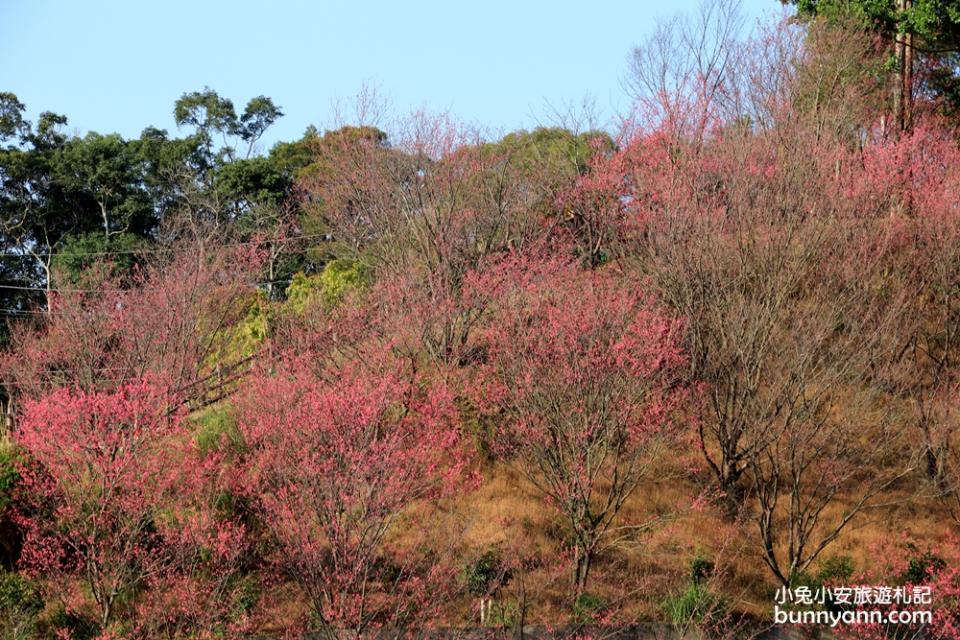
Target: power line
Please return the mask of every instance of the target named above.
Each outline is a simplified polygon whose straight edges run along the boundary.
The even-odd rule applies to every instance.
[[[0,309],[0,315],[4,315],[10,317],[14,317],[26,315],[46,315],[51,312],[47,310],[29,309],[15,309],[10,308],[6,309]]]
[[[51,288],[0,284],[0,289],[26,291],[48,293],[103,293],[104,289],[70,288],[65,288],[49,287]],[[275,281],[259,282],[254,285],[258,287],[263,287],[275,284],[289,284],[293,280],[279,280]],[[118,291],[135,291],[154,290],[161,287],[138,287],[131,289]]]
[[[187,253],[191,249],[168,247],[163,248],[154,247],[137,250],[122,250],[79,252],[69,252],[70,256],[94,256],[99,257],[115,255],[139,255],[169,253]],[[332,240],[331,234],[327,233],[320,234],[307,234],[282,238],[275,241],[267,240],[254,240],[225,243],[217,246],[221,247],[227,247],[266,244],[270,242],[283,243],[303,239],[313,239]],[[60,252],[0,251],[0,257],[21,258],[54,257],[64,252]]]
[[[103,289],[45,287],[7,284],[0,284],[0,290],[26,291],[37,293],[102,293]],[[78,256],[138,255],[152,253],[187,253],[193,249],[167,247],[138,250],[123,250],[96,252],[76,252],[69,255]],[[0,308],[0,317],[47,316],[61,312],[55,309],[30,309]],[[328,241],[332,239],[330,234],[305,234],[283,238],[278,242],[285,242],[306,239],[320,239]],[[54,256],[58,254],[44,252],[26,253],[7,252],[0,252],[0,258],[9,257],[29,258],[41,256]],[[228,247],[264,244],[269,241],[251,240],[217,245],[221,247]],[[277,280],[256,283],[255,287],[267,287],[273,285],[291,284],[293,280]],[[136,288],[140,290],[149,290],[154,288],[149,286]]]

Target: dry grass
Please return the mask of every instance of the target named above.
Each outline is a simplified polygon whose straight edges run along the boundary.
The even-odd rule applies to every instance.
[[[618,521],[618,526],[654,523],[634,535],[622,535],[602,553],[592,574],[590,590],[618,608],[618,618],[631,621],[663,619],[662,601],[688,584],[692,559],[702,557],[716,563],[718,588],[738,612],[760,616],[768,614],[776,584],[755,545],[755,525],[748,519],[739,523],[725,522],[720,510],[709,505],[696,509],[691,501],[701,490],[692,477],[675,474],[668,480],[641,484],[627,502]],[[529,607],[527,621],[553,624],[565,620],[570,613],[570,591],[563,546],[564,526],[558,513],[544,504],[530,482],[510,466],[499,464],[486,468],[480,488],[448,504],[434,518],[433,536],[438,542],[455,543],[462,560],[493,546],[500,546],[506,556],[523,551],[529,561],[521,571]],[[875,551],[881,543],[907,537],[920,547],[942,541],[958,526],[936,500],[921,500],[904,488],[882,494],[877,501],[884,504],[861,513],[819,559],[848,555],[857,571],[869,569],[878,558]],[[470,619],[472,602],[466,595],[448,607],[448,622],[462,624]],[[845,506],[842,500],[826,509],[823,522],[829,523],[840,516]],[[516,584],[504,598],[519,598]]]

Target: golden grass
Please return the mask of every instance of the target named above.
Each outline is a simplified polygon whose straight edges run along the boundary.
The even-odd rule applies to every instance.
[[[739,612],[762,616],[768,613],[777,584],[761,557],[756,542],[756,525],[749,519],[741,523],[728,523],[716,507],[691,508],[692,497],[700,490],[692,479],[674,476],[668,480],[641,483],[625,505],[616,526],[657,521],[653,527],[607,548],[594,566],[589,590],[620,606],[622,619],[649,620],[663,617],[662,602],[688,584],[691,561],[697,556],[711,560],[718,567],[717,587]],[[483,481],[477,490],[448,503],[437,516],[433,533],[439,540],[456,541],[464,558],[498,544],[506,555],[520,549],[537,559],[523,574],[529,606],[528,621],[555,624],[569,616],[570,594],[567,569],[562,553],[564,523],[557,512],[546,505],[530,482],[510,466],[498,464],[485,468]],[[856,571],[869,570],[879,559],[875,551],[881,543],[902,538],[912,540],[919,547],[938,544],[958,528],[943,506],[934,500],[922,500],[902,489],[877,497],[884,506],[864,510],[822,554],[819,562],[833,556],[850,555]],[[466,596],[449,607],[449,622],[462,624],[469,619],[471,602]],[[822,518],[826,526],[840,517],[847,504],[840,500],[826,509]],[[505,598],[518,598],[516,585]]]

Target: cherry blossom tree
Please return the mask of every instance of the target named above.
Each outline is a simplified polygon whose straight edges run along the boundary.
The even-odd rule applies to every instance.
[[[650,469],[654,460],[678,434],[671,415],[681,394],[676,389],[677,373],[685,360],[679,347],[683,324],[665,314],[628,274],[611,267],[589,272],[556,257],[536,262],[517,258],[499,265],[499,271],[477,276],[476,287],[501,286],[501,297],[482,339],[488,360],[480,379],[477,401],[485,411],[503,412],[504,422],[499,437],[503,455],[516,459],[519,469],[566,519],[574,546],[573,586],[578,594],[584,590],[593,562],[623,506]]]
[[[418,624],[426,624],[451,576],[443,564],[422,556],[391,535],[401,518],[417,531],[411,510],[414,504],[428,503],[457,489],[464,461],[459,446],[456,415],[450,395],[418,370],[415,363],[394,356],[387,345],[358,345],[349,358],[341,358],[342,350],[285,355],[275,367],[258,370],[239,406],[239,427],[249,452],[243,462],[248,494],[276,546],[275,566],[299,586],[311,606],[315,623],[329,633],[342,628],[358,634],[373,626],[407,624],[415,613]]]
[[[244,586],[242,575],[251,557],[247,532],[237,514],[225,513],[221,503],[233,477],[221,456],[201,452],[191,443],[189,427],[176,400],[158,383],[126,382],[111,391],[54,390],[44,398],[27,401],[16,441],[25,454],[16,519],[27,533],[20,565],[27,571],[43,577],[52,595],[70,593],[72,581],[79,579],[88,593],[101,630],[107,633],[122,626],[129,637],[184,637],[227,630],[243,631],[246,620],[239,606]],[[77,606],[84,606],[86,598],[81,595]]]
[[[13,398],[39,398],[55,388],[78,388],[88,392],[113,389],[146,376],[163,383],[172,395],[196,408],[220,399],[240,373],[249,355],[235,348],[235,327],[246,314],[253,296],[258,257],[255,247],[225,248],[196,253],[189,244],[161,252],[130,282],[119,282],[93,267],[79,286],[56,292],[52,308],[38,323],[22,323],[13,328],[11,351],[4,356],[4,382]]]
[[[401,318],[409,308],[417,310],[417,323],[405,327],[416,331],[414,347],[444,365],[458,364],[465,355],[464,348],[485,310],[481,297],[464,295],[463,277],[486,259],[511,249],[522,250],[545,234],[546,214],[557,207],[557,197],[572,186],[588,149],[585,141],[566,132],[506,138],[499,143],[486,143],[479,132],[459,124],[447,115],[414,114],[402,122],[395,146],[388,146],[386,133],[365,127],[340,129],[326,134],[317,145],[316,160],[302,182],[310,203],[307,207],[332,237],[332,252],[369,266],[383,285],[378,292],[382,304],[394,318]],[[567,150],[574,151],[574,161],[557,159]]]
[[[695,87],[678,99],[706,119],[691,129],[660,115],[624,144],[626,200],[622,237],[625,259],[647,275],[663,300],[686,319],[685,347],[690,357],[689,381],[704,391],[696,406],[699,447],[721,493],[728,517],[748,514],[756,526],[758,549],[776,579],[789,585],[877,496],[914,469],[905,433],[896,417],[900,409],[885,373],[910,341],[918,288],[909,285],[919,263],[911,251],[910,198],[884,196],[899,180],[895,171],[874,182],[872,156],[886,145],[870,101],[873,92],[856,81],[869,54],[861,37],[837,45],[816,32],[794,55],[782,56],[784,40],[765,34],[780,44],[770,57],[749,63],[747,78],[716,79],[709,100]],[[742,82],[758,91],[750,102],[762,123],[732,115],[721,106],[740,102]],[[755,84],[764,65],[771,80],[769,92]],[[830,85],[829,99],[816,99]]]
[[[911,295],[906,300],[908,321],[898,334],[899,356],[886,372],[886,382],[907,405],[906,416],[925,475],[935,493],[960,505],[960,458],[960,435],[955,412],[960,373],[957,360],[960,355],[960,220],[956,206],[956,194],[960,184],[960,150],[953,134],[942,122],[917,116],[914,128],[893,140],[878,140],[864,149],[858,171],[850,177],[849,195],[899,221],[901,246],[897,260],[890,260],[890,272]]]
[[[119,617],[122,604],[170,566],[155,521],[160,505],[166,503],[174,489],[175,439],[183,434],[183,424],[178,414],[173,413],[162,388],[143,382],[126,383],[113,392],[76,392],[60,389],[41,399],[28,402],[16,438],[31,460],[23,469],[23,489],[32,508],[23,518],[28,532],[21,562],[25,568],[54,578],[79,577],[88,588],[97,611],[99,624],[105,629]]]
[[[870,550],[874,561],[870,566],[852,577],[853,583],[873,587],[889,587],[893,593],[889,602],[870,602],[853,605],[855,614],[868,615],[872,612],[880,612],[883,616],[898,611],[905,614],[916,612],[930,612],[931,620],[899,624],[892,622],[862,622],[837,626],[837,637],[843,640],[878,640],[891,637],[927,637],[949,639],[960,638],[960,541],[953,535],[943,540],[917,542],[906,537],[883,541]]]
[[[254,623],[253,610],[261,585],[261,577],[254,571],[260,558],[241,509],[237,508],[238,488],[232,462],[223,453],[202,451],[193,443],[179,447],[179,458],[171,471],[176,489],[153,520],[166,560],[165,569],[148,577],[145,588],[136,600],[130,615],[134,622],[129,632],[143,638],[169,637],[212,638],[251,632]]]

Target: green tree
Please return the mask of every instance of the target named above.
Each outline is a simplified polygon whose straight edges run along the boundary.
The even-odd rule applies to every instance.
[[[852,21],[880,36],[887,45],[890,56],[889,66],[894,78],[893,96],[895,123],[900,130],[910,128],[914,95],[926,94],[939,98],[945,111],[955,115],[960,107],[960,0],[789,0],[797,9],[802,18],[821,16],[830,21]],[[922,67],[926,72],[917,78],[916,70]]]
[[[91,201],[99,215],[105,246],[108,250],[111,237],[123,233],[145,236],[150,234],[157,222],[147,193],[144,188],[143,169],[134,147],[117,134],[103,135],[93,132],[82,138],[73,138],[65,142],[55,161],[53,177],[63,185],[64,189],[84,196]],[[89,226],[93,221],[85,221],[85,226]]]
[[[237,157],[237,148],[242,143],[247,144],[243,157],[248,158],[252,156],[257,143],[265,132],[283,113],[267,96],[257,96],[248,102],[243,113],[238,116],[232,102],[208,87],[201,91],[186,93],[175,103],[174,116],[177,126],[192,126],[205,143],[208,149],[212,151],[214,143],[214,136],[220,136],[222,144],[217,154],[231,161]]]

